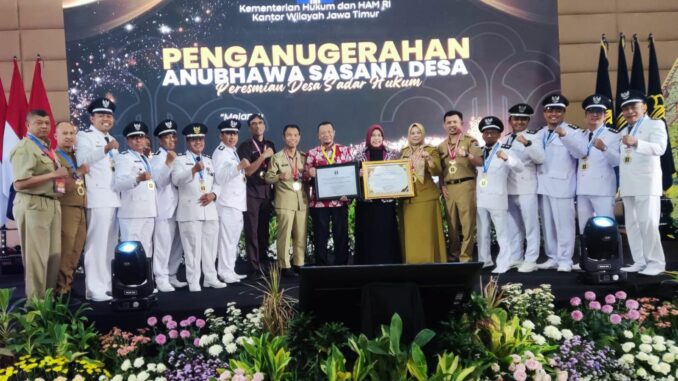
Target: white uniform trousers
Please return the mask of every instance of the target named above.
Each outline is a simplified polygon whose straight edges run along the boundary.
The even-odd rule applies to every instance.
[[[87,235],[84,250],[84,257],[86,292],[86,297],[89,299],[93,298],[100,299],[105,298],[106,292],[111,292],[112,278],[112,268],[111,262],[114,256],[115,248],[118,242],[118,222],[116,216],[117,208],[112,207],[110,208],[88,208],[86,213],[87,215]]]
[[[213,281],[217,281],[216,263],[216,252],[219,229],[219,222],[215,220],[206,220],[204,221],[183,221],[178,223],[181,240],[184,252],[184,257],[186,268],[186,278],[189,285],[200,286],[201,268],[204,275],[205,280]]]
[[[508,195],[508,210],[509,216],[508,231],[510,242],[510,263],[524,260],[525,262],[536,263],[539,256],[540,242],[540,236],[538,200],[537,194],[524,194],[520,195]],[[525,251],[523,252],[523,243],[526,239]]]
[[[494,225],[498,244],[500,250],[496,262],[497,269],[508,269],[510,256],[510,241],[507,228],[508,222],[508,214],[507,210],[481,208],[477,208],[477,238],[479,261],[485,264],[492,263],[491,248],[490,223]]]
[[[182,251],[180,238],[175,218],[168,219],[162,218],[156,218],[153,239],[154,252],[153,261],[153,266],[154,274],[157,283],[169,281],[169,276],[176,276],[181,263]]]
[[[660,209],[661,205],[660,196],[629,196],[622,198],[624,206],[625,224],[628,240],[634,264],[642,266],[646,266],[646,269],[665,271],[666,266],[664,253],[661,244],[661,239],[659,231]]]
[[[572,257],[574,252],[575,240],[575,211],[573,198],[558,198],[545,195],[540,195],[540,203],[545,252],[549,259],[555,262],[560,266],[572,266]]]
[[[577,195],[577,212],[579,229],[579,233],[583,234],[584,229],[588,220],[595,215],[596,216],[607,216],[614,219],[614,204],[615,200],[613,196]]]
[[[120,230],[120,241],[137,241],[141,242],[147,258],[151,258],[153,255],[153,235],[155,220],[154,218],[119,218]]]
[[[238,246],[243,228],[243,212],[237,209],[229,207],[217,205],[219,216],[219,236],[217,270],[218,274],[223,278],[229,275],[235,275],[235,265],[237,257]]]

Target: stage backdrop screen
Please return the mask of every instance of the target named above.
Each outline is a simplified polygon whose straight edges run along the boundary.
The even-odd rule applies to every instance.
[[[210,128],[208,151],[218,144],[216,125],[227,117],[245,121],[252,112],[264,114],[270,139],[280,144],[283,125],[293,123],[302,126],[302,149],[317,145],[316,127],[320,121],[331,120],[337,129],[336,142],[351,144],[363,142],[367,127],[377,122],[385,128],[387,140],[396,141],[405,136],[408,125],[416,120],[426,126],[428,136],[443,136],[442,117],[446,110],[459,109],[472,127],[483,116],[496,115],[505,120],[508,107],[520,101],[537,106],[546,93],[560,89],[557,8],[556,0],[362,0],[242,0],[118,0],[112,1],[68,0],[64,2],[71,112],[82,128],[90,124],[85,108],[93,97],[108,95],[117,103],[115,134],[119,139],[123,126],[133,120],[144,120],[152,129],[164,118],[173,118],[182,127],[191,122],[203,122]],[[531,128],[543,122],[540,106]],[[241,139],[250,136],[245,122]]]

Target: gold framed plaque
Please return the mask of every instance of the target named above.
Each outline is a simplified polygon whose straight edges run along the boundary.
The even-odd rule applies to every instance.
[[[388,160],[384,161],[362,161],[363,174],[364,196],[365,199],[406,198],[415,196],[413,178],[409,160]]]

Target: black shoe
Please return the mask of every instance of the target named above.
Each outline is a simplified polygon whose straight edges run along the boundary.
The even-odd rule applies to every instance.
[[[283,268],[282,270],[281,268],[281,273],[282,277],[289,278],[298,278],[298,274],[294,272],[291,268]]]

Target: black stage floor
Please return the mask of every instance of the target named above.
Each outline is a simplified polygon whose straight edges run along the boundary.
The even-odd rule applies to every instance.
[[[212,308],[219,313],[225,312],[227,303],[236,302],[238,307],[246,311],[259,306],[261,302],[260,280],[246,280],[241,283],[231,285],[222,289],[214,289],[208,288],[198,293],[191,293],[185,288],[169,293],[159,293],[157,303],[149,310],[138,312],[115,312],[109,303],[91,303],[91,309],[86,315],[92,320],[100,331],[106,332],[114,326],[129,330],[143,327],[147,317],[171,314],[178,320],[191,315],[202,315],[205,309]],[[526,288],[533,288],[543,284],[551,284],[557,305],[564,306],[573,295],[581,296],[585,290],[591,290],[599,294],[604,294],[623,289],[633,297],[648,296],[659,296],[663,293],[661,282],[669,278],[665,276],[649,277],[630,273],[627,282],[621,284],[592,286],[580,283],[577,279],[578,272],[560,273],[554,270],[540,271],[524,274],[512,270],[498,277],[500,284],[513,283],[521,283]],[[0,288],[16,288],[14,299],[23,297],[24,291],[22,275],[0,275]],[[667,269],[678,270],[678,241],[664,241],[663,245],[667,259]],[[287,294],[295,299],[298,295],[298,280],[283,279],[282,286]],[[76,295],[84,295],[84,275],[77,274],[74,288]],[[490,269],[486,269],[479,280],[476,289],[488,281],[491,275]]]

